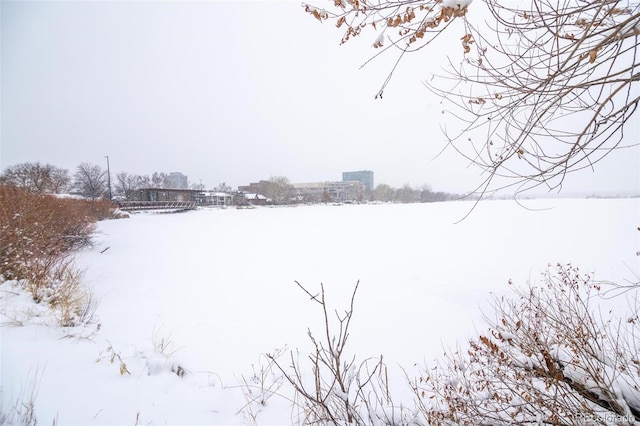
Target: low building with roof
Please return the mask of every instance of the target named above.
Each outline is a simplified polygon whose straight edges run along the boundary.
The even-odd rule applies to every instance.
[[[229,206],[234,204],[234,195],[225,192],[207,191],[202,191],[196,195],[196,200],[199,205],[212,206]]]
[[[132,191],[131,201],[155,201],[184,202],[191,201],[196,202],[197,195],[202,191],[197,190],[166,188],[140,188],[139,189]]]
[[[361,181],[324,181],[322,182],[298,183],[293,183],[294,193],[294,197],[301,202],[315,203],[322,202],[357,202],[361,201],[365,188]]]
[[[257,205],[267,205],[272,204],[272,200],[265,196],[261,194],[253,193],[241,193],[244,204]]]

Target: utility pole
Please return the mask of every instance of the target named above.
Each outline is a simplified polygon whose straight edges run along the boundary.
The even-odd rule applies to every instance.
[[[112,201],[112,193],[110,177],[110,173],[109,156],[105,156],[105,157],[107,161],[107,170],[108,186],[109,196],[109,200]]]

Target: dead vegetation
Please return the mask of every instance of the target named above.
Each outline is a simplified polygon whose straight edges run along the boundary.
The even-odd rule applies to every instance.
[[[91,201],[82,199],[64,198],[48,194],[34,192],[9,185],[0,185],[0,281],[15,281],[30,293],[36,303],[48,303],[56,315],[59,325],[67,327],[91,321],[94,302],[91,294],[85,291],[82,285],[82,272],[73,264],[73,251],[90,244],[95,222],[108,217],[112,214],[111,202],[104,200]]]

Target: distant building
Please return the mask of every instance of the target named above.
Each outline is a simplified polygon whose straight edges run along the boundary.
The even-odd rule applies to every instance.
[[[240,192],[256,194],[263,195],[263,196],[267,195],[269,185],[269,181],[262,180],[261,181],[252,183],[242,186],[238,186],[238,191]]]
[[[294,197],[301,202],[315,203],[320,202],[336,202],[361,201],[363,192],[365,187],[360,181],[340,181],[336,182],[326,181],[325,182],[297,183],[293,184],[294,192]]]
[[[189,187],[188,180],[187,176],[179,172],[171,172],[166,176],[164,184],[166,188],[173,189],[188,189]]]
[[[196,202],[201,205],[216,206],[229,206],[234,204],[234,196],[231,194],[223,192],[211,191],[202,191],[195,196]]]
[[[197,195],[202,191],[183,189],[157,188],[141,188],[133,191],[131,199],[133,201],[165,202],[195,202]]]
[[[374,187],[374,175],[373,171],[364,170],[360,171],[342,172],[342,182],[354,181],[358,181],[363,184],[366,191],[373,191]]]
[[[243,193],[241,197],[244,197],[243,201],[238,204],[247,205],[245,204],[254,205],[263,205],[272,204],[272,200],[263,195],[255,193]]]

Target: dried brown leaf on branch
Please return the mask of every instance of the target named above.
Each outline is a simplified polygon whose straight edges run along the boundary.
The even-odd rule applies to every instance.
[[[334,1],[335,9],[330,12],[305,6],[305,10],[319,20],[334,20],[341,29],[349,22],[342,39],[344,43],[368,28],[385,33],[388,55],[398,54],[398,62],[389,70],[375,96],[379,99],[405,54],[426,54],[429,59],[441,59],[445,67],[439,76],[424,82],[429,90],[443,99],[446,113],[456,123],[443,123],[445,142],[483,173],[474,191],[481,199],[507,187],[522,192],[541,186],[550,191],[561,189],[569,173],[594,166],[613,151],[635,143],[625,131],[629,123],[637,122],[640,103],[638,62],[640,37],[640,1],[632,0],[624,3],[618,0],[555,2],[508,2],[489,0],[470,4],[469,0],[381,0],[374,3],[355,0]],[[501,140],[501,146],[522,146],[532,157],[514,164],[522,154],[505,148],[500,155],[488,149],[490,140]],[[461,37],[463,52],[429,50],[436,40],[449,41]],[[486,136],[473,138],[473,144],[466,143],[468,132],[477,132]],[[477,50],[479,58],[457,58]],[[477,7],[483,13],[472,17],[467,10]],[[495,96],[495,100],[506,99],[510,102],[485,102]],[[381,42],[373,42],[374,48],[382,48]],[[476,105],[486,105],[480,112]],[[398,30],[385,32],[390,27]]]
[[[571,265],[557,264],[542,274],[542,283],[513,288],[513,297],[494,297],[495,317],[487,317],[490,334],[500,340],[493,340],[485,334],[471,340],[467,353],[458,350],[445,353],[444,359],[433,367],[425,366],[422,377],[412,383],[415,396],[422,401],[420,410],[429,425],[452,424],[470,426],[481,424],[584,424],[569,421],[560,423],[558,419],[599,418],[604,420],[593,424],[609,425],[604,418],[618,418],[617,424],[636,424],[640,419],[640,371],[635,338],[638,334],[637,322],[620,321],[629,316],[637,318],[640,307],[636,294],[629,297],[629,312],[618,312],[622,317],[603,317],[601,306],[601,285]]]
[[[319,9],[310,5],[306,4],[305,5],[305,12],[309,13],[312,15],[321,22],[325,20],[329,19],[329,14],[323,9]]]

